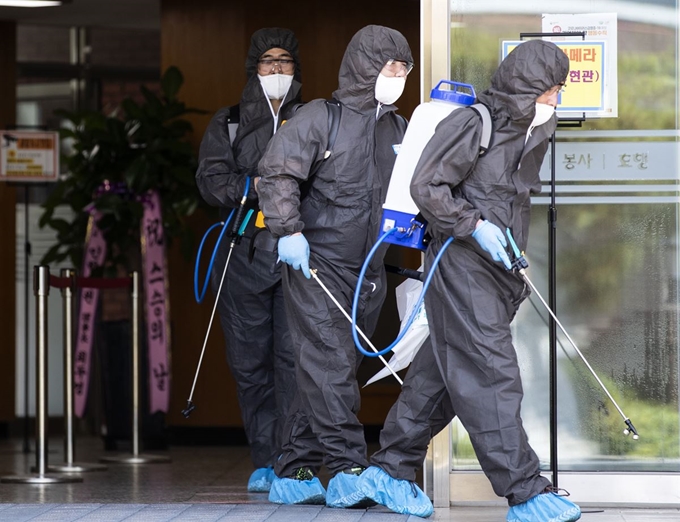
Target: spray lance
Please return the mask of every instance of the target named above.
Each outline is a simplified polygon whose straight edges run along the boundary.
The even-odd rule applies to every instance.
[[[353,335],[356,336],[358,332],[373,351],[373,353],[369,352],[363,352],[368,353],[373,357],[378,357],[385,366],[400,384],[403,385],[403,381],[384,358],[373,345],[365,334],[356,324],[356,320],[353,321],[352,318],[332,294],[322,281],[318,278],[317,269],[310,269],[311,275],[329,297],[336,306],[343,314],[353,326]]]
[[[528,262],[517,246],[511,233],[508,227],[505,232],[509,240],[514,258],[512,262],[512,270],[516,270],[522,277],[542,303],[560,329],[608,397],[623,419],[626,426],[622,433],[627,436],[632,432],[634,440],[639,440],[639,435],[632,422],[624,413],[599,377],[556,316],[526,274],[526,270],[529,266]]]
[[[230,233],[231,241],[227,258],[216,295],[198,363],[186,408],[181,411],[187,419],[196,407],[192,400],[214,317],[234,246],[240,243],[248,223],[255,209],[245,209],[250,186],[250,177],[246,177],[245,189],[238,208],[232,210],[226,221],[214,224],[205,233],[198,250],[195,267],[194,280],[194,291],[197,302],[202,302],[206,292],[209,277],[221,242],[232,218],[236,214]],[[204,243],[210,232],[219,226],[223,226],[214,248],[208,268],[206,278],[201,292],[198,291],[198,269]]]

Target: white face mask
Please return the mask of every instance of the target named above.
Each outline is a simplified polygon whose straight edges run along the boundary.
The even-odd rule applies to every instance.
[[[532,130],[536,127],[541,125],[549,121],[553,116],[556,109],[551,105],[540,103],[536,103],[535,114],[534,118],[527,132],[525,139],[525,144],[531,135]]]
[[[554,113],[555,109],[552,105],[545,104],[541,103],[536,103],[535,115],[530,127],[536,127],[541,125],[545,123],[551,119]]]
[[[375,99],[380,103],[388,105],[395,103],[401,95],[405,87],[406,77],[389,77],[379,74],[375,86]]]
[[[281,74],[274,74],[263,76],[258,74],[258,77],[263,88],[269,99],[277,99],[275,100],[283,99],[292,84],[293,79],[293,75]]]

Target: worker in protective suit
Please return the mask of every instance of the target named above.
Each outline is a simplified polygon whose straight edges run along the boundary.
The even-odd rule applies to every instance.
[[[382,207],[398,148],[405,132],[406,120],[396,115],[393,103],[400,97],[413,62],[409,45],[401,32],[372,24],[356,33],[346,49],[339,72],[339,86],[332,96],[342,105],[339,126],[330,156],[323,162],[329,141],[329,111],[326,100],[314,100],[303,107],[273,138],[260,164],[259,201],[268,228],[278,240],[278,255],[284,263],[283,278],[288,320],[294,342],[298,396],[285,427],[283,451],[275,466],[276,477],[268,499],[281,504],[322,503],[336,507],[348,507],[360,504],[361,499],[348,498],[359,475],[368,464],[363,428],[357,417],[361,398],[355,374],[361,358],[354,346],[350,325],[318,283],[310,279],[310,268],[318,270],[318,277],[346,310],[350,309],[362,262],[378,237]],[[384,249],[375,255],[362,286],[357,324],[368,335],[372,335],[386,294],[386,279],[383,264]],[[332,476],[327,493],[315,475],[323,463]]]
[[[428,223],[432,240],[426,252],[425,268],[429,271],[445,240],[454,237],[434,273],[425,301],[432,343],[422,347],[409,368],[400,397],[390,411],[380,437],[381,449],[371,457],[371,465],[360,478],[359,487],[365,495],[397,512],[426,517],[433,512],[432,502],[414,483],[416,470],[422,465],[430,439],[457,415],[467,430],[481,466],[497,495],[506,497],[509,503],[508,522],[576,521],[580,516],[579,507],[553,492],[549,481],[540,475],[539,460],[529,444],[519,413],[523,394],[519,370],[509,325],[529,291],[520,275],[511,269],[505,232],[508,227],[522,252],[527,248],[531,195],[541,191],[539,171],[558,120],[553,111],[569,70],[568,56],[552,43],[534,39],[518,46],[506,57],[493,76],[490,87],[477,99],[489,107],[493,122],[491,148],[478,159],[482,122],[476,111],[459,109],[443,120],[423,152],[412,179],[411,194]]]
[[[280,451],[283,422],[295,394],[295,381],[292,343],[285,315],[280,269],[272,270],[276,263],[276,253],[257,248],[251,264],[248,259],[249,245],[255,229],[255,218],[246,225],[243,241],[234,247],[218,305],[219,314],[226,342],[227,360],[237,386],[238,400],[255,470],[248,481],[248,491],[269,491],[273,475],[274,460]],[[270,139],[301,99],[300,67],[297,41],[290,29],[266,28],[254,32],[246,61],[247,82],[238,105],[221,109],[215,114],[206,131],[200,146],[199,167],[195,177],[201,194],[208,204],[220,207],[223,220],[231,209],[238,206],[245,192],[246,180],[250,176],[247,206],[257,208],[257,198],[253,179],[257,174],[257,165]],[[229,251],[229,240],[221,243],[211,277],[213,291],[217,292]]]

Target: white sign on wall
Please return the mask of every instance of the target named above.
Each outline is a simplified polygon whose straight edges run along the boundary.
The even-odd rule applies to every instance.
[[[592,63],[586,59],[585,54],[580,48],[589,42],[601,44],[604,51],[602,67],[602,109],[580,111],[565,115],[561,110],[561,116],[580,116],[585,112],[586,118],[618,117],[617,58],[617,13],[589,13],[587,14],[542,14],[542,32],[555,34],[549,39],[560,47],[560,43],[573,42],[573,49],[563,49],[570,58],[570,73],[566,85],[575,87],[581,85],[586,81],[592,82],[592,76],[595,70]],[[585,41],[575,37],[559,37],[560,32],[586,32]],[[581,46],[574,45],[575,42],[581,42]]]
[[[59,174],[59,136],[57,132],[13,131],[2,130],[0,134],[0,181],[29,182],[36,182],[57,181]]]

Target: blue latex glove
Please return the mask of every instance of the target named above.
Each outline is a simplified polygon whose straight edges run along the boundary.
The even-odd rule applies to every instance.
[[[278,254],[280,260],[290,265],[297,270],[301,270],[307,279],[311,278],[309,267],[309,261],[310,251],[308,242],[303,234],[299,234],[281,237],[278,241]]]
[[[489,253],[494,261],[502,261],[507,269],[510,270],[512,266],[506,251],[507,242],[500,228],[485,219],[480,226],[479,224],[471,236],[478,242],[482,249]]]

